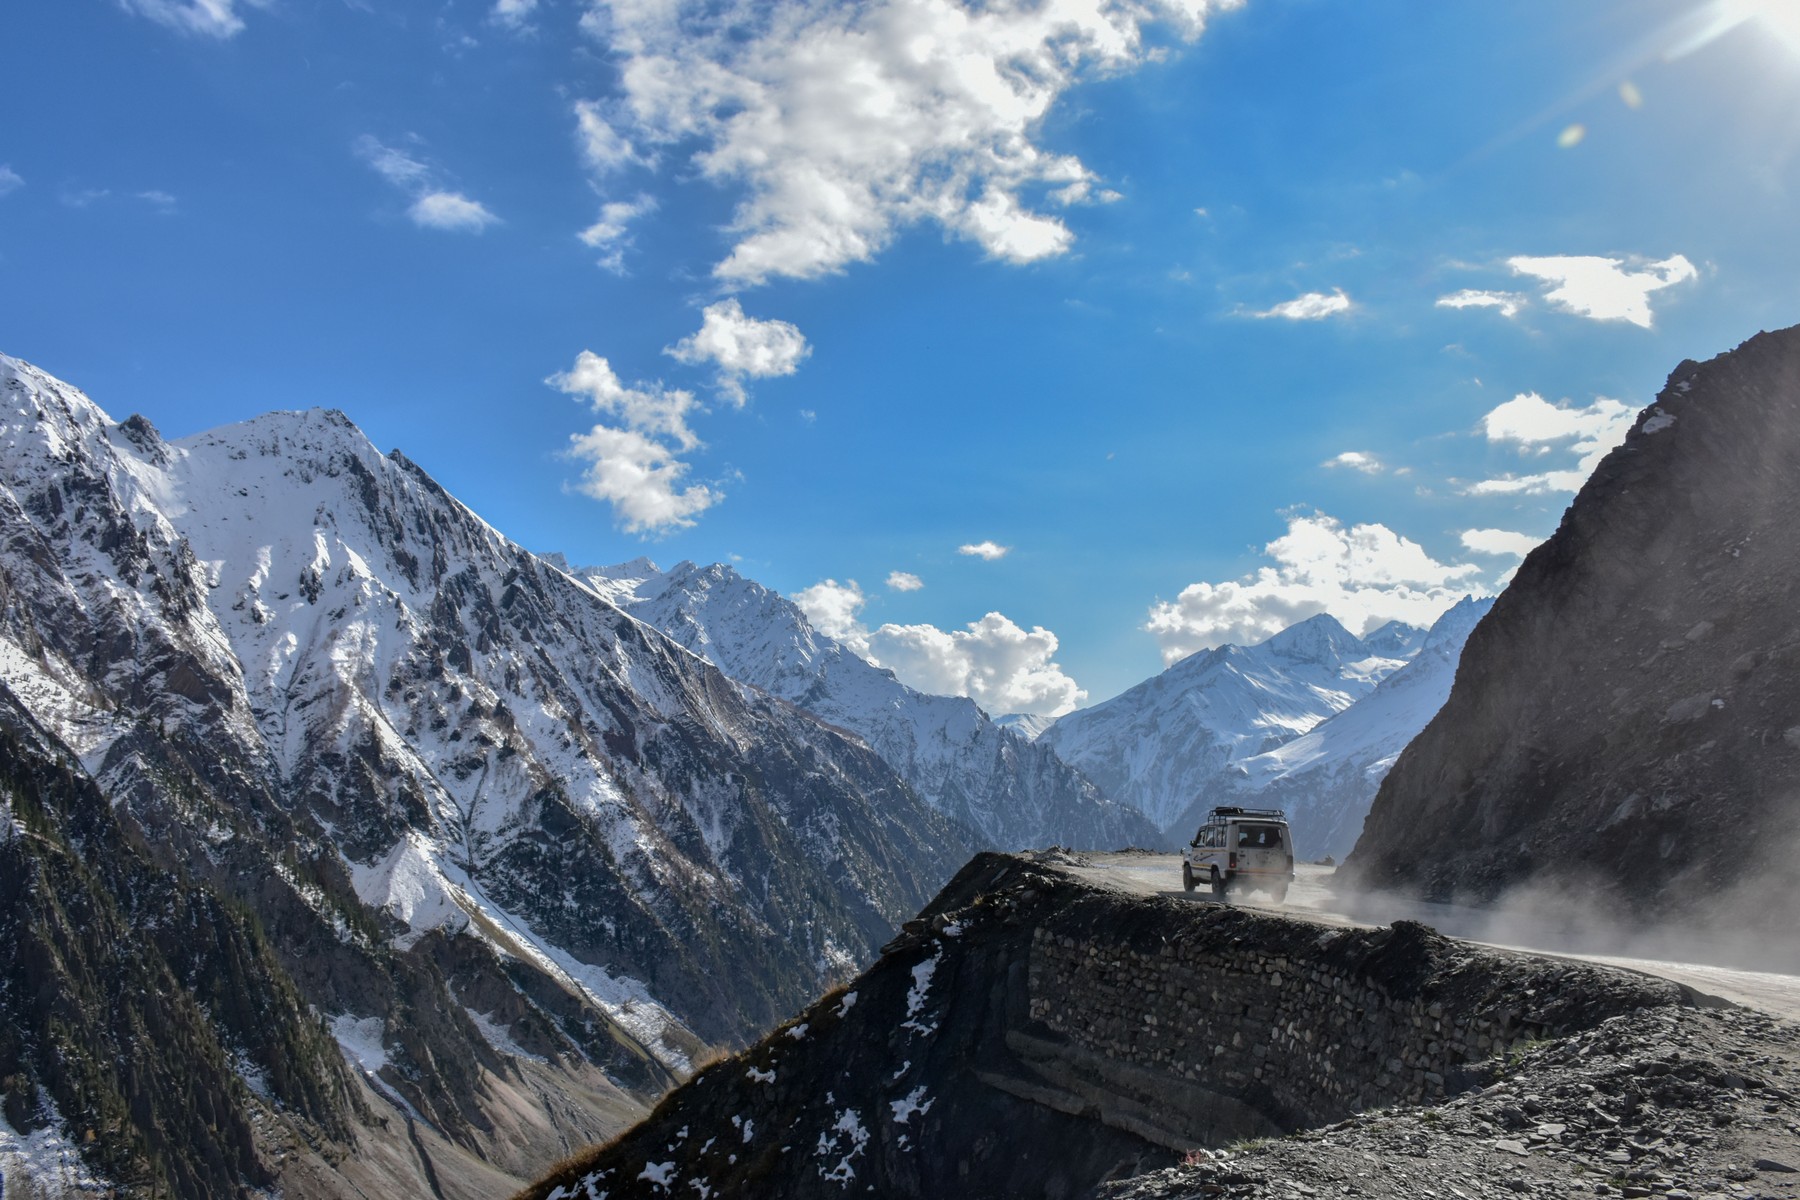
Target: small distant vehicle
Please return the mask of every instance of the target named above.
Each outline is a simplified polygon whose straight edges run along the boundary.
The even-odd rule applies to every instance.
[[[1182,850],[1182,883],[1187,892],[1206,884],[1215,897],[1225,898],[1231,889],[1258,888],[1268,892],[1277,903],[1283,902],[1295,873],[1290,832],[1284,810],[1219,806],[1212,809],[1190,845]]]

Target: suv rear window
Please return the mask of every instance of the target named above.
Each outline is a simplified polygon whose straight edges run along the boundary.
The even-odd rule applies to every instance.
[[[1243,848],[1280,848],[1282,844],[1282,828],[1274,825],[1239,825],[1238,830],[1238,847]]]

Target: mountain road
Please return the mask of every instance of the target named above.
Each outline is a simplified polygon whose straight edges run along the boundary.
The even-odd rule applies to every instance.
[[[1283,904],[1255,891],[1217,900],[1204,890],[1188,893],[1181,888],[1181,858],[1177,855],[1118,852],[1057,856],[1050,864],[1085,881],[1130,892],[1208,904],[1227,903],[1327,925],[1373,927],[1404,919],[1419,921],[1445,935],[1498,948],[1569,957],[1663,977],[1714,997],[1790,1020],[1800,1020],[1800,942],[1772,945],[1765,938],[1752,941],[1718,933],[1629,931],[1590,922],[1568,906],[1526,910],[1431,903],[1389,894],[1358,892],[1334,884],[1335,868],[1301,863]]]

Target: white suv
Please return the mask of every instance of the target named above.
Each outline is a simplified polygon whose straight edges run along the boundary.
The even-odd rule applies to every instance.
[[[1190,892],[1206,882],[1214,895],[1223,898],[1233,886],[1259,887],[1269,892],[1277,904],[1283,901],[1295,872],[1288,822],[1282,810],[1222,806],[1213,808],[1191,844],[1182,850],[1182,877],[1184,889]]]

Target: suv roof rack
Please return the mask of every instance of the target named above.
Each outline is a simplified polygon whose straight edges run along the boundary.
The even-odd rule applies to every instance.
[[[1235,806],[1216,806],[1211,809],[1209,820],[1224,817],[1246,817],[1278,820],[1285,823],[1286,819],[1284,810],[1273,808],[1258,809]]]

